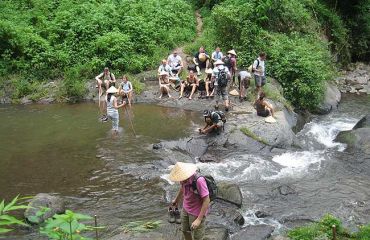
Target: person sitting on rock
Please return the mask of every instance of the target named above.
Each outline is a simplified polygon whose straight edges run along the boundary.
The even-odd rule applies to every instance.
[[[251,74],[249,72],[245,71],[240,71],[238,74],[238,80],[240,88],[239,94],[239,98],[240,102],[247,99],[246,96],[246,92],[249,87],[251,78]]]
[[[273,106],[264,99],[266,95],[265,94],[264,92],[260,92],[258,99],[255,101],[254,105],[256,109],[257,113],[258,116],[265,117],[271,116],[274,117],[274,111]]]
[[[163,94],[167,94],[169,98],[173,97],[170,95],[170,87],[169,89],[170,83],[168,77],[168,73],[163,71],[163,72],[160,73],[159,85],[160,89],[160,94],[159,99],[161,99],[163,95]]]
[[[220,60],[222,61],[224,57],[222,52],[221,51],[219,47],[216,47],[215,51],[212,53],[211,58],[211,63],[214,64],[214,62],[218,61],[216,60]]]
[[[129,106],[131,107],[132,97],[133,91],[133,87],[131,82],[127,80],[129,79],[128,78],[125,74],[122,78],[122,82],[119,87],[118,92],[118,93],[122,98],[122,100],[126,98],[127,98]]]
[[[199,85],[199,83],[198,79],[195,75],[193,71],[190,71],[189,74],[186,79],[181,85],[181,87],[179,99],[181,99],[184,93],[184,91],[189,92],[190,90],[189,100],[191,100],[194,93]]]
[[[206,92],[206,98],[211,97],[215,96],[214,95],[214,78],[212,78],[212,76],[213,70],[211,69],[206,69],[205,73],[206,73],[205,83],[206,85],[205,84]]]
[[[206,126],[202,129],[198,129],[200,134],[207,134],[213,131],[216,131],[218,134],[223,128],[224,124],[226,121],[226,119],[224,113],[220,111],[216,111],[204,110],[203,115],[205,120]]]
[[[198,52],[194,55],[193,61],[196,66],[197,71],[197,75],[200,76],[201,74],[201,69],[208,69],[209,65],[209,62],[210,56],[205,52],[204,47],[200,47]]]
[[[176,50],[170,55],[169,56],[167,60],[168,65],[171,67],[171,71],[173,75],[178,76],[179,76],[183,68],[183,64],[181,56],[179,56],[177,51]]]
[[[115,86],[116,79],[115,78],[114,74],[110,72],[108,67],[105,67],[103,72],[94,78],[96,79],[99,91],[99,96],[103,95],[102,94],[102,87],[106,89],[105,90],[109,89],[110,86]]]
[[[160,78],[160,73],[162,72],[166,72],[170,75],[169,76],[172,74],[170,65],[167,64],[167,60],[165,59],[164,58],[161,62],[161,63],[158,69],[158,78]]]

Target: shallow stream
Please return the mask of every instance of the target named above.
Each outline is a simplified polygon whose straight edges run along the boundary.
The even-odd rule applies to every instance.
[[[133,134],[127,115],[121,112],[121,131],[116,137],[110,133],[110,123],[102,123],[97,120],[98,114],[96,104],[79,104],[77,105],[58,105],[0,106],[0,198],[10,199],[18,194],[25,196],[34,195],[41,192],[52,193],[66,197],[69,209],[92,215],[98,215],[100,224],[107,226],[110,233],[126,222],[138,220],[164,219],[166,207],[169,165],[168,159],[152,150],[152,144],[165,140],[175,140],[190,135],[194,129],[202,124],[201,113],[148,105],[134,105],[132,118],[137,136]],[[297,134],[304,149],[297,151],[286,151],[274,156],[251,155],[244,152],[236,152],[226,155],[221,163],[197,163],[202,172],[212,174],[218,180],[224,180],[239,183],[244,197],[243,213],[249,224],[264,222],[275,225],[278,230],[290,224],[280,224],[291,219],[315,219],[328,211],[343,219],[347,225],[352,226],[370,221],[370,161],[364,161],[365,157],[355,158],[344,151],[345,145],[332,142],[339,130],[350,130],[362,116],[370,112],[370,101],[368,97],[344,97],[338,111],[325,116],[316,117]],[[264,219],[259,219],[253,214],[257,209],[267,212],[270,216]],[[37,234],[33,233],[26,236],[18,236],[12,239],[38,239]],[[277,194],[276,191],[282,191],[281,185],[285,194]]]

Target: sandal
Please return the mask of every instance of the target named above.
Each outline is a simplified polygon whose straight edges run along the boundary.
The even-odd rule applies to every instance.
[[[181,224],[181,215],[179,209],[176,207],[173,211],[175,219],[176,224]]]
[[[174,209],[170,206],[168,209],[168,222],[171,223],[175,223],[176,219],[175,221],[175,216]]]

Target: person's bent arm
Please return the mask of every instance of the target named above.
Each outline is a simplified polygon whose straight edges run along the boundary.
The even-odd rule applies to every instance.
[[[274,118],[274,110],[272,105],[266,101],[264,101],[264,103],[265,107],[271,111],[271,114]]]
[[[191,226],[192,229],[196,229],[200,224],[203,219],[206,212],[208,208],[210,203],[210,199],[208,195],[206,197],[202,198],[202,205],[201,210],[198,216],[194,221]]]
[[[112,73],[111,74],[111,79],[112,77],[111,81],[113,82],[116,82],[116,79],[114,74]]]
[[[178,206],[178,204],[182,197],[183,191],[182,187],[180,185],[180,188],[175,198],[172,202],[172,205],[177,206]]]
[[[96,81],[102,80],[99,78],[103,77],[103,74],[105,73],[102,73],[100,74],[95,77]]]
[[[194,64],[198,66],[198,62],[196,58],[194,56],[193,60]]]

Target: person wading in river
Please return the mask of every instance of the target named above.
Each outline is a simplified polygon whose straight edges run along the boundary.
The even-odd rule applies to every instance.
[[[118,106],[117,99],[114,95],[114,94],[118,93],[118,90],[113,86],[106,91],[107,93],[107,95],[105,99],[106,101],[107,108],[107,112],[108,120],[109,118],[112,122],[112,129],[114,133],[118,133],[119,121],[119,116],[118,109],[122,107],[127,103],[125,102],[119,105]]]
[[[169,177],[171,181],[180,182],[181,185],[176,197],[172,202],[172,206],[177,207],[181,199],[183,199],[183,207],[181,217],[182,230],[185,240],[203,240],[205,233],[205,220],[209,210],[210,199],[209,196],[209,192],[206,181],[203,176],[196,179],[196,188],[198,193],[195,193],[193,189],[193,183],[197,168],[195,164],[189,163],[177,162],[171,172]]]

